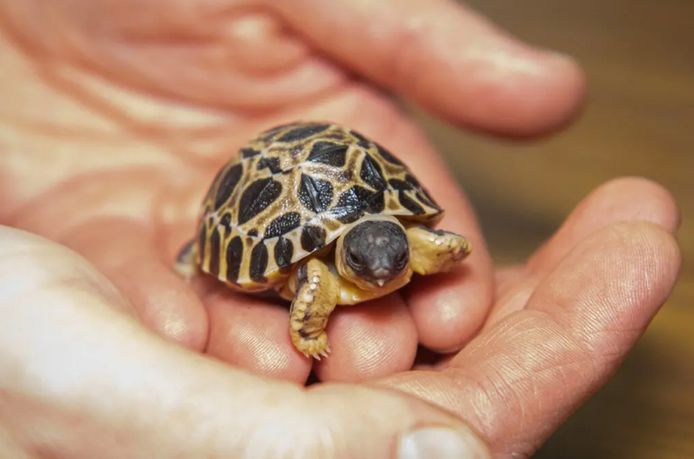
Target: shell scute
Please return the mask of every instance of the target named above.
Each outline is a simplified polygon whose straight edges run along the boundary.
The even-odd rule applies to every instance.
[[[316,141],[313,145],[306,161],[321,163],[335,167],[342,167],[345,165],[348,146],[329,141]]]
[[[246,186],[240,199],[237,214],[237,224],[242,225],[268,208],[280,195],[282,191],[282,184],[271,178],[261,178]]]

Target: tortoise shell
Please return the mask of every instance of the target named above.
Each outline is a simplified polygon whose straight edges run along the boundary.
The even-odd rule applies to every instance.
[[[265,290],[283,282],[294,264],[332,244],[348,226],[367,214],[385,214],[432,225],[442,216],[442,210],[404,164],[386,149],[353,130],[330,123],[298,122],[276,127],[264,132],[240,149],[239,155],[223,167],[212,184],[204,201],[196,241],[196,262],[202,270],[235,287],[248,291]]]

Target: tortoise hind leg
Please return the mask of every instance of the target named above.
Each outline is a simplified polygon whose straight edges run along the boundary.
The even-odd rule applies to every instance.
[[[195,240],[192,239],[186,242],[177,255],[174,266],[174,271],[182,277],[189,280],[197,272],[196,257],[196,249]]]
[[[421,225],[416,225],[407,229],[408,241],[410,245],[410,263],[412,268],[416,273],[424,275],[448,271],[471,252],[470,242],[462,236],[455,233],[442,230],[437,230]]]
[[[326,356],[330,352],[327,335],[325,329],[329,315],[334,309],[338,300],[339,284],[334,275],[326,264],[318,259],[312,258],[296,270],[290,282],[295,286],[295,296],[290,309],[290,336],[293,344],[303,354],[320,360],[320,356]]]

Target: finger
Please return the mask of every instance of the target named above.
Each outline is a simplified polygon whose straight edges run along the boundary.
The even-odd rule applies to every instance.
[[[672,194],[660,185],[650,180],[639,177],[624,177],[611,180],[599,187],[580,203],[553,237],[550,242],[535,253],[528,263],[531,270],[536,271],[549,270],[557,263],[578,243],[588,235],[598,229],[617,222],[637,220],[648,221],[661,226],[668,232],[675,232],[680,223],[680,214]]]
[[[311,369],[312,361],[295,349],[289,337],[289,317],[287,305],[279,303],[274,304],[266,300],[233,292],[222,286],[202,295],[210,317],[210,332],[207,353],[236,366],[247,369],[256,374],[295,382],[301,384],[305,384]]]
[[[405,289],[403,294],[415,321],[420,343],[434,350],[445,351],[459,348],[472,337],[482,324],[490,308],[493,294],[492,262],[471,205],[449,173],[449,169],[437,155],[430,144],[418,128],[399,113],[392,103],[373,91],[361,88],[354,89],[326,103],[315,107],[316,113],[329,113],[335,121],[352,127],[381,143],[406,163],[439,204],[445,209],[445,215],[439,227],[462,234],[471,241],[472,253],[463,263],[462,267],[448,274],[442,274],[413,279],[410,288]]]
[[[286,105],[298,103],[340,86],[346,78],[344,72],[335,63],[314,54],[304,40],[286,31],[284,23],[263,9],[249,5],[241,6],[232,1],[214,6],[185,0],[168,2],[164,11],[159,1],[136,1],[83,3],[84,16],[74,16],[73,6],[64,1],[54,2],[41,11],[56,19],[54,23],[45,24],[44,32],[55,39],[49,40],[35,33],[35,26],[28,18],[39,14],[38,4],[26,3],[2,6],[0,13],[7,23],[10,36],[44,58],[74,62],[78,53],[81,67],[126,87],[172,101],[169,109],[177,111],[192,104],[230,111],[270,112]],[[119,99],[119,108],[132,101]],[[133,19],[133,11],[137,11],[137,19]],[[234,118],[235,124],[241,123],[239,118]]]
[[[203,350],[206,342],[208,329],[207,316],[201,302],[190,286],[171,270],[171,266],[162,259],[150,232],[144,226],[122,218],[101,218],[75,227],[61,237],[61,242],[81,253],[106,275],[127,297],[143,323],[161,336],[195,350]]]
[[[596,189],[578,205],[554,236],[534,254],[526,266],[515,272],[517,281],[512,284],[506,283],[507,287],[503,292],[498,291],[497,302],[485,326],[489,326],[507,315],[524,307],[533,291],[544,275],[548,272],[571,250],[590,234],[599,229],[617,222],[638,220],[649,221],[661,226],[670,232],[675,232],[679,224],[679,211],[671,194],[661,186],[645,178],[625,177],[610,181]]]
[[[372,2],[300,0],[289,2],[269,2],[270,6],[275,9],[316,47],[344,62],[352,69],[415,100],[428,108],[453,120],[476,128],[512,135],[526,135],[535,134],[558,127],[574,115],[584,96],[583,76],[573,60],[557,53],[532,48],[504,33],[470,10],[456,2],[445,0],[427,1],[421,0]]]
[[[445,210],[444,217],[437,227],[464,235],[471,242],[472,252],[461,265],[449,272],[426,276],[415,276],[403,293],[416,325],[420,343],[434,350],[446,352],[459,349],[477,332],[488,312],[492,301],[493,283],[491,258],[486,248],[486,244],[472,207],[453,177],[449,175],[446,165],[434,152],[430,145],[417,129],[405,122],[391,127],[390,140],[386,145],[401,154],[418,178],[428,189],[433,197]]]
[[[383,298],[352,306],[340,306],[332,315],[328,324],[327,331],[331,344],[331,353],[327,359],[316,362],[315,369],[317,376],[323,381],[336,381],[351,382],[371,379],[410,369],[415,357],[417,346],[417,332],[406,305],[399,295],[395,294]]]
[[[0,312],[6,320],[0,321],[0,385],[3,391],[2,429],[24,450],[53,457],[322,457],[417,458],[440,457],[489,457],[488,451],[472,430],[444,411],[399,393],[363,387],[327,385],[308,392],[290,384],[275,382],[235,370],[157,338],[110,303],[115,300],[102,292],[115,290],[79,256],[45,240],[9,228],[0,228],[0,279],[12,289],[0,289]]]
[[[210,316],[210,335],[207,352],[233,365],[248,369],[257,374],[288,380],[304,384],[314,363],[317,376],[324,381],[359,381],[374,378],[409,369],[413,362],[417,344],[417,334],[406,306],[397,295],[365,303],[361,305],[340,307],[331,315],[327,330],[332,350],[328,358],[315,363],[296,350],[289,339],[288,329],[289,317],[286,305],[231,292],[222,287],[204,295],[204,300]]]
[[[572,411],[610,377],[669,294],[676,279],[681,260],[676,241],[662,227],[646,222],[617,223],[597,231],[573,249],[540,283],[525,310],[507,317],[473,341],[440,373],[426,372],[392,377],[387,383],[449,408],[481,430],[496,454],[525,456],[530,454]]]

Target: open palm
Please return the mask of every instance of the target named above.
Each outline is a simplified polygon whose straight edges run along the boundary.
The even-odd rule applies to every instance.
[[[607,378],[669,291],[678,265],[676,246],[661,228],[641,223],[613,225],[619,221],[648,220],[674,232],[678,214],[668,194],[653,184],[633,179],[611,183],[594,193],[526,266],[495,273],[470,206],[421,132],[380,88],[393,90],[462,125],[509,135],[530,135],[561,126],[575,110],[582,94],[580,73],[568,58],[525,48],[471,13],[446,2],[281,2],[243,1],[103,2],[58,1],[37,11],[33,2],[0,2],[3,19],[3,67],[11,68],[8,101],[0,114],[15,135],[2,138],[2,221],[51,238],[85,255],[128,299],[120,305],[131,309],[146,326],[168,339],[263,375],[305,383],[312,368],[321,381],[374,380],[449,408],[482,432],[497,452],[528,452],[581,400]],[[326,119],[360,130],[399,154],[447,211],[441,227],[467,235],[475,250],[459,271],[414,282],[402,293],[362,305],[337,310],[328,326],[333,350],[330,358],[315,365],[292,347],[287,333],[288,311],[277,304],[237,294],[203,278],[189,286],[169,269],[175,252],[193,232],[200,201],[217,169],[249,138],[266,127],[296,119]],[[437,351],[457,351],[478,334],[457,356],[411,372],[418,343]],[[598,282],[592,281],[597,266],[603,269]],[[38,34],[34,17],[45,17]]]

